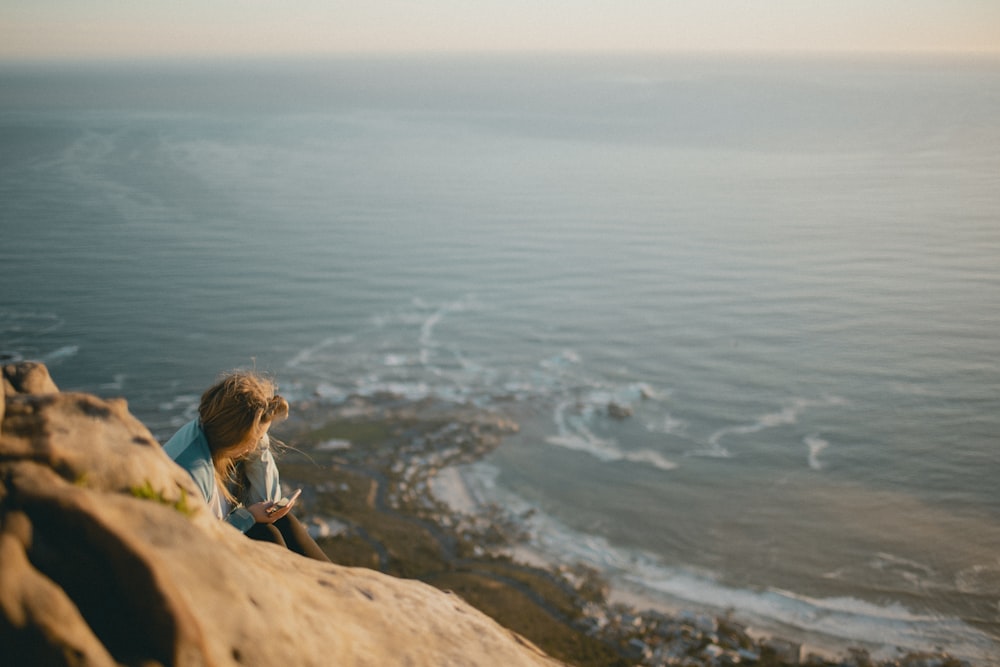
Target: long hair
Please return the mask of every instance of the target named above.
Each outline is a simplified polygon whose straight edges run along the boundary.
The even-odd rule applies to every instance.
[[[289,409],[287,401],[276,393],[276,384],[270,380],[251,371],[236,371],[224,374],[217,383],[203,393],[199,407],[200,422],[207,439],[219,487],[230,502],[236,500],[229,488],[235,464],[239,459],[252,451],[258,442],[258,434],[262,425],[287,416]]]

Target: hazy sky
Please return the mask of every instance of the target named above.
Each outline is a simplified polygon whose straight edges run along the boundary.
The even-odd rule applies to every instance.
[[[213,54],[309,54],[359,52],[618,50],[665,51],[1000,51],[1000,0],[292,0],[0,0],[0,59],[77,57],[197,56]]]

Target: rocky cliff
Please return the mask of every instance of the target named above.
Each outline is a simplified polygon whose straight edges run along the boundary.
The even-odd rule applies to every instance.
[[[131,415],[124,400],[105,401],[87,394],[59,392],[43,365],[23,363],[4,366],[0,422],[0,665],[293,665],[297,666],[406,665],[558,665],[534,646],[454,596],[415,581],[398,579],[369,570],[310,561],[275,545],[252,541],[212,516],[187,473],[168,459],[144,425]]]

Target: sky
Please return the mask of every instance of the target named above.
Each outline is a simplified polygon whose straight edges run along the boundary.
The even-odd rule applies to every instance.
[[[348,53],[597,51],[796,52],[1000,52],[1000,0],[0,0],[0,60],[82,59],[284,55],[293,56]]]

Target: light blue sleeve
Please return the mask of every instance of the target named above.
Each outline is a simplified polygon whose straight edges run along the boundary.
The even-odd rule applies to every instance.
[[[225,518],[226,522],[238,529],[245,534],[256,522],[252,514],[245,508],[241,506],[236,508]]]
[[[189,473],[201,492],[204,499],[215,512],[222,512],[218,507],[216,476],[209,448],[203,432],[196,421],[192,421],[180,429],[164,446],[165,452]],[[224,518],[226,522],[245,533],[255,524],[255,519],[249,511],[242,507],[237,507]],[[271,466],[275,465],[271,458]],[[277,474],[275,469],[275,480]]]
[[[205,501],[210,502],[215,491],[215,474],[211,459],[209,448],[197,421],[192,421],[180,429],[163,447],[166,454],[188,472],[199,488]]]

